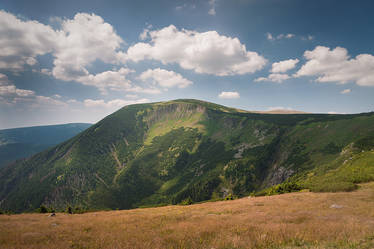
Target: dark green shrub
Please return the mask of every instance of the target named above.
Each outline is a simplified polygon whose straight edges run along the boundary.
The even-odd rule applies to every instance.
[[[193,201],[191,197],[189,197],[185,199],[179,204],[184,205],[189,205],[193,204]]]
[[[225,200],[234,200],[234,197],[231,193],[227,195],[224,199]]]
[[[85,212],[85,210],[81,207],[77,206],[79,207],[75,207],[74,209],[74,213],[77,214],[81,214]]]
[[[362,138],[356,141],[354,144],[355,147],[361,150],[369,150],[373,148],[374,148],[374,136],[370,136],[368,137]]]
[[[71,207],[72,206],[68,206],[66,210],[67,213],[72,214],[73,214],[73,211]]]
[[[325,147],[321,149],[321,152],[327,154],[335,154],[340,152],[342,148],[342,147],[337,145],[333,142],[328,143]]]
[[[38,212],[41,213],[48,213],[48,208],[43,205],[42,205],[38,208]]]
[[[288,193],[300,191],[302,188],[300,185],[295,182],[286,182],[273,186],[267,190],[266,195],[272,195]]]

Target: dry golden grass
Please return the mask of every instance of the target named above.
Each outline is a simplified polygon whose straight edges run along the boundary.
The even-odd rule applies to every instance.
[[[358,191],[347,193],[297,193],[268,197],[244,198],[232,201],[212,202],[188,206],[175,206],[119,211],[110,211],[71,215],[58,213],[55,218],[43,214],[0,215],[0,248],[156,248],[314,248],[374,248],[374,183],[362,185]],[[342,206],[342,208],[330,208],[334,204]]]

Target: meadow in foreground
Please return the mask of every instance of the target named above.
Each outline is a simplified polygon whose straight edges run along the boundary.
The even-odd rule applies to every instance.
[[[173,206],[117,211],[106,211],[71,215],[63,213],[57,213],[56,217],[50,217],[46,214],[0,215],[0,248],[217,248],[374,248],[374,183],[361,185],[358,191],[351,192],[329,193],[313,193],[309,192],[295,193],[281,195],[239,199],[231,201],[211,202],[186,206]]]

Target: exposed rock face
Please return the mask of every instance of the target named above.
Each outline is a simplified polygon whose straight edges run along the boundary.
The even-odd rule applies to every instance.
[[[284,167],[278,167],[280,168],[276,168],[270,175],[269,185],[276,185],[281,183],[288,179],[294,172],[295,171],[291,169],[287,169]]]

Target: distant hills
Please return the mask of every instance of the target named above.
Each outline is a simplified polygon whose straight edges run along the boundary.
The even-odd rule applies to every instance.
[[[357,188],[357,183],[374,180],[374,113],[366,113],[350,115],[315,114],[268,114],[252,113],[198,100],[175,100],[173,101],[132,105],[124,107],[72,138],[54,147],[37,154],[26,160],[19,161],[0,170],[0,208],[18,212],[37,209],[41,204],[63,210],[68,206],[95,209],[125,209],[143,206],[150,206],[182,203],[187,204],[206,200],[237,197],[253,194],[274,194],[300,190],[306,188],[312,191],[349,191]]]
[[[81,123],[70,123],[70,124],[39,126],[20,128],[0,130],[0,167],[15,160],[28,157],[36,153],[58,144],[72,137],[91,126],[93,124]]]

